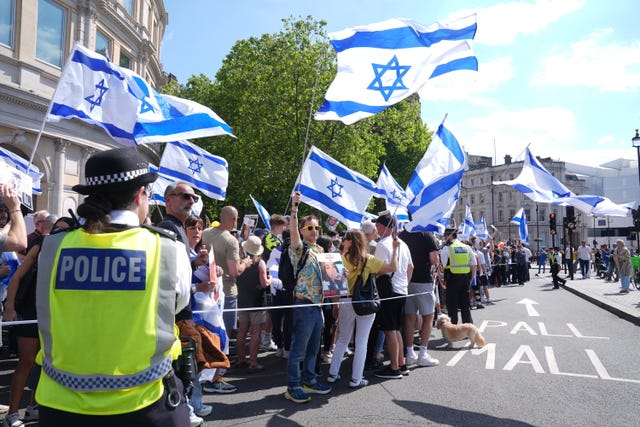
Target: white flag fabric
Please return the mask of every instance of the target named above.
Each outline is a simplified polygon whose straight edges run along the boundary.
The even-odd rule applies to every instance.
[[[398,222],[403,223],[409,221],[408,212],[406,207],[408,203],[406,194],[391,174],[385,164],[383,164],[376,185],[377,189],[373,197],[385,199],[385,208],[393,214],[394,212]]]
[[[443,232],[458,199],[463,174],[466,163],[466,156],[454,135],[441,124],[438,128],[434,138],[416,168],[409,182],[405,191],[410,201],[408,208],[413,220],[404,226],[409,231],[430,231]]]
[[[465,213],[463,232],[463,234],[471,236],[475,235],[476,233],[475,225],[469,204],[466,204]]]
[[[477,237],[485,239],[489,237],[487,230],[485,215],[483,213],[479,222],[475,222],[475,227],[476,235]]]
[[[511,221],[513,223],[518,225],[519,233],[520,240],[524,243],[529,243],[529,239],[528,228],[526,219],[526,215],[524,211],[524,208],[520,208]]]
[[[340,120],[347,125],[380,112],[416,92],[431,78],[459,70],[478,70],[478,62],[472,50],[470,41],[474,38],[477,26],[475,14],[443,22],[437,22],[428,26],[406,19],[392,19],[379,23],[349,28],[328,35],[337,54],[338,66],[337,75],[327,91],[324,102],[314,117],[318,120]]]
[[[103,56],[86,48],[80,44],[76,44],[62,72],[46,120],[56,121],[73,117],[100,126],[116,141],[122,144],[131,146],[143,143],[173,141],[183,139],[225,134],[233,136],[231,128],[210,109],[193,101],[157,93],[146,81],[132,71],[115,65]]]
[[[365,211],[375,191],[375,183],[367,177],[346,167],[317,148],[312,146],[301,170],[299,181],[299,190],[301,194],[301,201],[327,214],[337,218],[349,228],[359,228]]]
[[[494,185],[509,185],[519,190],[532,200],[536,202],[564,205],[570,205],[589,215],[599,215],[622,216],[628,215],[628,209],[627,204],[620,205],[613,202],[604,196],[590,195],[577,195],[570,190],[548,171],[527,148],[525,154],[522,171],[514,180],[504,181],[493,181]]]
[[[254,204],[258,212],[258,213],[264,224],[266,229],[271,232],[270,224],[270,220],[271,216],[265,208],[251,195],[250,196],[250,197]]]
[[[31,187],[32,194],[40,195],[42,194],[41,185],[41,178],[44,176],[35,165],[31,164],[29,168],[29,172],[27,173],[27,166],[29,166],[28,160],[22,158],[16,154],[4,148],[0,147],[0,159],[4,160],[8,164],[13,166],[20,172],[27,174],[31,179]]]
[[[218,200],[224,200],[226,196],[226,191],[228,184],[228,163],[224,158],[213,155],[200,147],[188,141],[175,141],[167,143],[163,153],[158,172],[162,176],[173,181],[185,181],[208,197]]]

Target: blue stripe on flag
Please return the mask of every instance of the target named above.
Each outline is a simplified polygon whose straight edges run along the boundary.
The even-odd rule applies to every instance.
[[[74,116],[88,122],[93,123],[106,129],[111,136],[117,138],[128,139],[135,143],[134,138],[132,134],[112,124],[97,121],[82,111],[74,109],[66,105],[54,103],[51,108],[51,112],[50,114],[63,117],[67,117]]]
[[[460,145],[454,135],[446,128],[441,124],[438,129],[437,134],[443,142],[444,146],[448,148],[456,159],[460,164],[464,164],[464,153]]]
[[[352,173],[349,169],[345,168],[338,164],[329,161],[312,151],[309,156],[310,160],[318,164],[323,169],[337,176],[357,184],[372,192],[376,192],[376,187],[369,181],[363,179]]]
[[[214,194],[218,194],[224,199],[226,196],[226,192],[219,187],[211,185],[207,182],[195,179],[193,176],[173,169],[166,168],[161,166],[157,171],[161,174],[170,177],[173,179],[187,182],[192,184],[197,188],[202,191],[208,191]]]
[[[447,63],[438,65],[431,74],[430,79],[438,76],[444,74],[455,71],[461,70],[465,70],[478,71],[478,62],[476,56],[470,56],[472,57],[461,58],[453,60]]]
[[[134,128],[134,133],[137,138],[148,136],[160,136],[176,134],[181,134],[186,132],[214,128],[218,127],[232,134],[231,128],[226,123],[220,122],[214,119],[209,115],[204,113],[198,113],[180,117],[174,117],[168,120],[154,123],[147,123],[137,122]]]
[[[179,141],[174,141],[173,144],[177,147],[184,151],[197,156],[202,156],[210,162],[218,164],[228,169],[228,164],[226,160],[220,157],[211,155],[203,149],[201,150],[195,150],[192,146],[183,143]]]
[[[330,101],[325,99],[318,111],[319,113],[333,111],[339,117],[344,117],[357,112],[364,112],[374,114],[376,114],[388,108],[388,105],[370,105],[349,101]]]
[[[116,70],[111,67],[106,59],[100,59],[91,57],[76,49],[73,53],[71,60],[81,64],[93,71],[100,72],[113,75],[121,80],[124,80],[124,76]]]
[[[467,27],[455,30],[449,29],[441,29],[431,32],[417,32],[414,28],[406,26],[390,29],[378,31],[365,31],[357,32],[350,37],[339,40],[332,40],[332,44],[338,53],[351,48],[399,49],[428,47],[438,42],[445,41],[473,39],[478,25],[475,23]]]
[[[345,208],[341,205],[337,203],[331,198],[323,193],[312,188],[304,185],[300,185],[300,193],[305,196],[313,200],[317,201],[325,206],[330,209],[341,214],[345,218],[352,221],[359,223],[362,219],[362,213],[355,212],[351,210]]]
[[[410,212],[413,213],[418,209],[432,202],[443,194],[449,191],[461,182],[462,176],[464,171],[461,170],[453,174],[445,176],[435,181],[431,184],[425,187],[421,195],[421,199],[419,200],[414,199],[411,205],[408,206]],[[416,205],[415,202],[419,202]]]

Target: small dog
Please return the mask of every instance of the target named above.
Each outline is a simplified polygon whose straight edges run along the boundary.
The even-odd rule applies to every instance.
[[[450,317],[444,314],[440,314],[437,319],[436,327],[441,330],[443,338],[448,342],[447,348],[452,348],[455,341],[459,341],[465,338],[469,338],[472,348],[476,345],[479,347],[485,346],[486,342],[476,326],[470,323],[456,324],[452,324]]]

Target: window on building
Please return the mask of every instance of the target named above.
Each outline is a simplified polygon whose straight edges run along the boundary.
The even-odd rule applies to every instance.
[[[545,221],[546,215],[546,210],[544,209],[539,209],[538,212],[538,221],[542,222]]]
[[[483,195],[482,192],[479,196],[479,203],[485,203],[484,193]]]
[[[513,199],[513,194],[514,193],[510,192],[508,194],[509,198],[508,196],[509,201],[512,201]]]
[[[504,220],[504,214],[502,210],[499,210],[498,213],[498,220],[499,222],[503,222]]]
[[[471,179],[470,181],[470,185],[473,186],[474,186],[474,179]]]
[[[15,0],[0,0],[0,43],[12,47],[13,45],[13,39],[15,12]]]
[[[475,195],[470,195],[470,203],[472,206],[475,202]]]
[[[508,179],[513,180],[514,178],[514,174],[511,173],[509,176],[511,177]]]
[[[131,61],[130,57],[121,51],[120,54],[119,62],[119,66],[130,69],[131,67]]]
[[[135,2],[134,0],[123,0],[123,6],[129,15],[134,16],[134,12]]]
[[[484,183],[484,179],[482,178],[480,178],[480,184],[483,185]]]
[[[513,218],[515,215],[515,211],[514,209],[510,209],[509,214],[509,219]]]
[[[504,193],[500,192],[498,194],[498,201],[501,202],[503,201],[503,194]]]
[[[40,59],[56,66],[62,66],[64,51],[64,44],[66,29],[66,10],[62,7],[50,0],[38,0],[38,17],[36,43],[36,57]]]
[[[526,218],[532,218],[530,214],[530,209],[526,209],[524,210]]]
[[[110,41],[104,34],[99,31],[96,31],[96,40],[95,51],[100,54],[109,58],[111,58]]]

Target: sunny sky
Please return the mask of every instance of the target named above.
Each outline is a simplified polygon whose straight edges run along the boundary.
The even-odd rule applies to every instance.
[[[224,58],[237,40],[279,31],[282,27],[281,18],[309,15],[326,21],[328,32],[382,21],[392,18],[409,18],[427,25],[473,9],[478,13],[478,30],[474,43],[474,50],[479,62],[479,72],[436,80],[422,90],[422,115],[429,128],[435,130],[445,114],[449,114],[446,124],[469,154],[492,156],[502,165],[505,153],[520,161],[527,143],[535,156],[594,166],[619,158],[636,159],[636,150],[630,145],[635,129],[640,127],[640,2],[636,0],[529,0],[525,1],[469,0],[270,0],[213,1],[209,0],[164,0],[170,19],[161,48],[164,71],[172,73],[184,84],[191,75],[203,73],[213,79]]]

